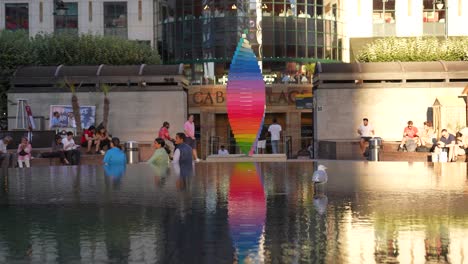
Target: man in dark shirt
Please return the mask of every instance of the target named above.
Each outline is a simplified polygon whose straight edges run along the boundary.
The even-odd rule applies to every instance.
[[[441,137],[437,145],[440,149],[444,148],[448,149],[448,161],[456,161],[456,154],[454,150],[454,149],[456,145],[456,139],[454,135],[449,133],[448,132],[445,128],[441,132]]]
[[[176,146],[176,150],[174,151],[173,162],[173,163],[177,163],[181,164],[183,163],[187,163],[191,164],[193,160],[192,157],[192,149],[188,144],[184,143],[185,138],[185,134],[183,133],[177,133],[175,139]]]
[[[64,164],[68,165],[69,163],[70,162],[66,159],[64,150],[62,142],[62,138],[58,133],[55,137],[53,143],[52,141],[52,145],[51,152],[46,152],[41,154],[42,157],[46,158],[59,157],[62,164]]]

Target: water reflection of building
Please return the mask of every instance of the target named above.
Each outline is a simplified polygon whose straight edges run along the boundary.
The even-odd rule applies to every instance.
[[[19,204],[22,197],[34,206],[9,206],[0,211],[0,263],[8,263],[19,259],[39,263],[80,260],[84,262],[121,262],[192,263],[194,258],[203,263],[233,263],[234,247],[230,217],[231,187],[235,187],[230,174],[237,164],[204,163],[196,165],[196,175],[193,179],[188,195],[179,195],[183,191],[176,191],[174,175],[168,175],[167,184],[160,186],[154,185],[154,170],[140,166],[129,166],[127,170],[133,177],[123,177],[119,188],[106,183],[103,169],[82,168],[79,177],[72,168],[62,167],[55,169],[55,175],[48,175],[49,169],[40,170],[36,168],[34,175],[15,175],[9,178],[10,188],[6,200],[4,189],[0,190],[1,201]],[[408,170],[408,165],[400,163],[381,165],[381,170],[393,167],[392,173],[375,170],[374,165],[359,163],[341,163],[340,168],[328,165],[330,174],[342,176],[330,178],[327,192],[328,204],[325,211],[314,198],[310,184],[313,163],[262,163],[256,169],[263,179],[264,201],[264,231],[261,237],[257,231],[247,235],[256,253],[267,263],[304,262],[348,263],[361,262],[420,263],[442,261],[461,264],[468,253],[468,230],[466,226],[467,213],[465,188],[466,176],[455,173],[460,167],[466,170],[466,164],[451,164],[441,170],[441,175],[426,174],[425,165],[413,164],[408,174],[401,173]],[[73,191],[73,186],[79,187],[81,195],[63,196],[68,206],[53,205],[52,199]],[[185,203],[183,216],[180,211],[179,198]],[[404,179],[406,183],[398,185],[396,180],[388,177]],[[415,180],[420,181],[419,185],[405,186]],[[39,205],[46,199],[50,200],[47,207]],[[36,186],[41,192],[32,192],[31,185]],[[139,203],[123,206],[135,200]],[[103,203],[95,207],[96,200]]]

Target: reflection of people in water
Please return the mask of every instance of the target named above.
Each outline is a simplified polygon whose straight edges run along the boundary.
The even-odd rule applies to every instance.
[[[104,168],[105,175],[110,179],[115,187],[118,187],[120,184],[122,177],[124,174],[126,169],[126,165],[124,164],[113,164],[109,165],[107,164],[103,166]]]
[[[105,173],[106,176],[114,178],[118,178],[122,177],[125,171],[126,167],[126,165],[124,164],[113,164],[109,165],[104,165],[104,169]]]
[[[154,175],[154,179],[155,185],[160,187],[164,185],[165,185],[165,181],[167,177],[168,169],[168,163],[156,164],[150,163],[150,167],[153,169]]]
[[[176,184],[177,189],[182,190],[188,189],[190,184],[190,180],[193,174],[193,163],[191,162],[181,162],[177,163],[173,163],[173,167],[175,175],[178,177]]]

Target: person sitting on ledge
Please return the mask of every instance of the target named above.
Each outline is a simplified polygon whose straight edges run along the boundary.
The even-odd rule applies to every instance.
[[[30,167],[30,163],[31,157],[32,147],[27,137],[22,137],[21,142],[18,147],[17,152],[18,158],[18,162],[19,168],[23,168],[23,161],[28,169]]]
[[[468,143],[466,140],[466,138],[462,133],[458,132],[456,134],[456,144],[455,151],[457,156],[466,155],[468,150]]]
[[[13,140],[11,136],[6,136],[1,140],[0,141],[0,167],[2,168],[6,168],[10,166],[15,166],[14,157],[15,156],[7,151],[7,147]]]
[[[417,128],[413,126],[413,122],[412,121],[408,121],[408,125],[404,128],[403,137],[400,145],[398,151],[403,150],[405,145],[406,145],[406,150],[412,152],[416,150],[417,144],[419,141],[418,130]]]
[[[218,151],[218,155],[229,155],[229,153],[227,149],[226,150],[224,145],[221,145],[219,150]]]
[[[456,139],[454,135],[449,133],[448,133],[447,129],[443,129],[441,132],[441,137],[439,141],[438,141],[436,145],[435,152],[438,153],[444,150],[448,150],[448,161],[456,161],[456,155],[455,151],[456,143]]]
[[[424,123],[424,129],[421,131],[419,139],[419,144],[417,144],[421,146],[425,146],[430,145],[431,146],[436,143],[435,140],[435,132],[431,121],[427,121],[425,122]]]
[[[365,148],[366,150],[365,142],[369,142],[369,141],[375,133],[375,132],[372,126],[369,124],[368,119],[369,118],[363,118],[363,124],[358,127],[357,132],[360,136],[361,137],[360,142],[360,150],[364,157],[365,154]]]
[[[75,144],[73,137],[73,132],[70,131],[66,133],[66,137],[62,139],[61,143],[63,144],[63,148],[65,152],[65,156],[67,160],[72,164],[70,165],[79,165],[80,163],[81,154],[79,149],[79,145]]]
[[[50,152],[46,152],[41,154],[41,157],[46,158],[52,158],[56,157],[60,158],[61,163],[69,166],[70,162],[66,159],[65,154],[64,147],[62,143],[62,138],[60,134],[56,134],[54,140],[52,143],[51,151]]]

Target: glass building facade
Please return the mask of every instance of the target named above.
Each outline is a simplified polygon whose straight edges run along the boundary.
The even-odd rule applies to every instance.
[[[263,71],[267,82],[281,82],[284,75],[296,75],[304,73],[304,65],[318,61],[342,61],[342,16],[340,0],[193,0],[169,0],[160,2],[158,30],[158,44],[163,62],[167,64],[183,63],[187,65],[186,71],[193,84],[224,83],[235,48],[241,36],[245,33],[262,65]]]

